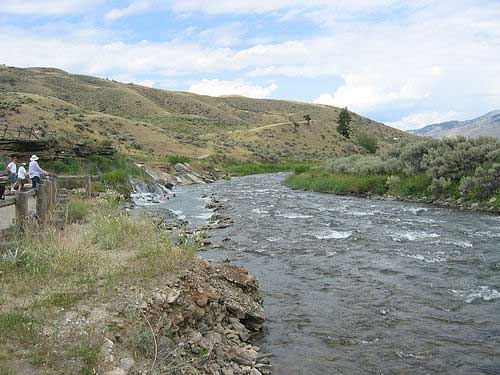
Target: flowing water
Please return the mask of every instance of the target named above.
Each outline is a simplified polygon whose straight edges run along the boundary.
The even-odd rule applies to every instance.
[[[177,197],[160,205],[176,212],[193,225],[203,224],[210,214],[205,207],[204,194],[214,195],[223,202],[227,213],[236,221],[231,227],[210,232],[215,247],[202,254],[205,258],[219,260],[230,258],[232,263],[248,268],[260,281],[265,310],[269,317],[264,335],[259,343],[263,351],[275,354],[272,363],[276,374],[500,374],[500,217],[486,214],[465,212],[415,204],[364,199],[290,190],[281,184],[284,174],[243,177],[208,185],[186,187],[177,192]]]

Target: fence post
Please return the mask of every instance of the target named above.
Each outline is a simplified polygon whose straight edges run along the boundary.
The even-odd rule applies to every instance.
[[[26,224],[29,213],[29,208],[28,204],[29,198],[27,194],[22,192],[20,192],[16,194],[16,200],[15,204],[16,212],[16,222],[19,227],[23,230]]]
[[[48,180],[47,182],[46,180],[47,188],[47,212],[49,212],[52,208],[53,204],[53,185],[52,181]]]
[[[36,215],[39,221],[43,221],[42,222],[46,220],[48,205],[48,184],[44,182],[39,185],[37,189],[36,202]]]
[[[91,188],[91,182],[92,180],[90,175],[89,175],[87,176],[86,177],[86,196],[87,198],[91,198],[91,193],[92,195]]]
[[[53,184],[53,205],[56,206],[58,202],[58,182],[57,177],[54,177]]]

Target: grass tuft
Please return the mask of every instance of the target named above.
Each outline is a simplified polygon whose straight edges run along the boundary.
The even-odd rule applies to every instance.
[[[27,340],[33,335],[33,331],[35,323],[34,319],[26,313],[18,310],[12,310],[14,311],[0,312],[0,342],[10,339],[17,338],[15,339]]]
[[[84,220],[88,215],[89,207],[88,201],[82,199],[77,197],[72,197],[68,203],[67,208],[67,218],[68,222],[73,223],[80,222]]]

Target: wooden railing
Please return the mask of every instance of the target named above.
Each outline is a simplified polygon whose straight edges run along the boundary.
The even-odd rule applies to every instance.
[[[29,208],[29,199],[34,197],[36,202],[35,211],[35,218],[38,222],[45,223],[49,217],[50,212],[55,209],[59,201],[59,182],[70,180],[79,180],[84,181],[86,197],[90,198],[92,194],[92,179],[98,178],[98,176],[83,175],[79,176],[53,176],[43,179],[36,189],[32,189],[25,192],[16,192],[14,196],[10,197],[5,197],[5,200],[0,200],[0,208],[11,206],[15,206],[15,217],[16,225],[22,230],[32,217]]]
[[[41,130],[34,126],[30,126],[18,125],[14,127],[9,126],[7,122],[3,121],[4,122],[0,122],[0,138],[9,138],[22,140],[41,139],[46,137],[55,135],[55,132],[51,131]]]

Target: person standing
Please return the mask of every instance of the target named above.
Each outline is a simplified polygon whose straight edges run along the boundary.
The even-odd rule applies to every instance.
[[[18,192],[21,192],[27,179],[27,172],[25,168],[26,164],[27,163],[21,163],[17,173],[17,188]]]
[[[17,157],[13,156],[10,163],[7,165],[8,179],[8,180],[10,184],[10,191],[13,193],[15,190],[15,186],[17,177]]]
[[[40,159],[35,155],[32,155],[30,159],[29,168],[29,178],[31,179],[32,183],[32,188],[35,188],[40,184],[41,180],[41,175],[46,174],[48,174],[48,172],[44,171],[39,165],[37,161]]]

